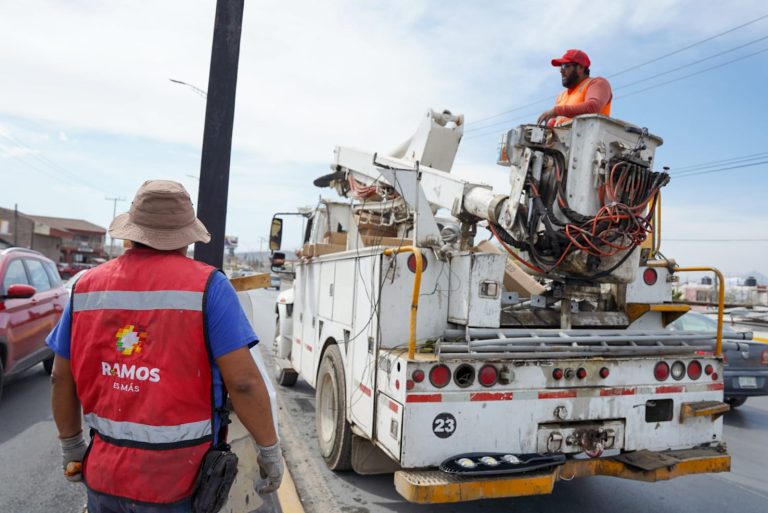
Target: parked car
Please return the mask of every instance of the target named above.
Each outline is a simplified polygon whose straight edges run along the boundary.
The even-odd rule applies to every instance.
[[[58,321],[64,309],[68,297],[55,263],[38,252],[22,248],[7,248],[0,251],[0,395],[4,382],[34,365],[42,362],[47,373],[51,373],[54,353],[45,345],[45,338]]]
[[[738,341],[738,349],[724,349],[724,391],[725,401],[729,403],[733,409],[744,404],[748,397],[768,395],[768,345],[762,342],[750,341]],[[702,314],[694,312],[688,312],[670,324],[667,329],[706,332],[715,332],[717,325],[715,320]],[[737,333],[730,327],[724,324],[723,329],[724,333]]]
[[[95,264],[87,263],[61,263],[57,264],[57,266],[59,273],[64,280],[69,279],[75,275],[80,271],[89,269],[95,266]]]
[[[71,296],[72,290],[75,284],[80,278],[84,274],[89,270],[87,269],[82,269],[70,278],[66,280],[63,285],[68,295]]]
[[[280,290],[281,286],[281,278],[279,275],[275,274],[271,274],[270,277],[270,287],[274,289],[275,290]]]

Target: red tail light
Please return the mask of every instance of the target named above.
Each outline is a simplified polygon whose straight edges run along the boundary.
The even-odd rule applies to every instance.
[[[711,375],[713,374],[714,370],[713,366],[708,364],[705,368],[704,371],[706,375]]]
[[[668,378],[670,373],[670,369],[669,365],[665,362],[661,361],[656,364],[654,368],[654,374],[655,378],[659,381],[664,381]]]
[[[587,377],[587,373],[586,369],[582,368],[579,368],[577,371],[577,375],[578,379],[583,379]]]
[[[652,268],[646,268],[643,273],[643,279],[645,284],[650,286],[654,285],[657,281],[658,276],[656,270]]]
[[[480,370],[478,374],[478,380],[480,384],[486,387],[494,386],[498,380],[498,370],[492,365],[484,365]]]
[[[692,360],[688,365],[687,374],[690,379],[695,380],[701,377],[702,371],[702,366],[700,362],[696,360]]]
[[[442,388],[446,386],[450,381],[451,377],[451,372],[448,366],[442,364],[436,365],[430,370],[429,378],[432,385],[438,388]]]
[[[768,365],[768,350],[764,350],[761,354],[761,364],[764,365]]]
[[[608,368],[606,367],[604,367],[600,369],[599,374],[601,378],[605,379],[609,376],[610,372]]]
[[[413,381],[417,383],[421,383],[424,379],[425,378],[425,374],[423,370],[419,369],[413,371],[412,376]]]
[[[717,372],[716,374],[716,372],[711,375],[713,381],[717,381],[719,377]]]
[[[406,381],[406,388],[407,390],[411,390],[414,388],[415,384],[413,380],[409,379],[407,380]]]
[[[554,368],[552,375],[555,380],[559,380],[563,378],[563,373],[562,369],[558,368],[556,368],[555,370]]]
[[[416,272],[416,254],[411,254],[407,261],[407,265],[409,270],[414,273]],[[426,271],[427,265],[427,259],[422,255],[421,262],[422,260],[422,272]]]

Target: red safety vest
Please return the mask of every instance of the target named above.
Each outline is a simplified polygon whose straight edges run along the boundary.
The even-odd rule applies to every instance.
[[[563,90],[556,99],[555,106],[568,105],[576,105],[582,103],[586,100],[586,93],[593,78],[586,78],[573,88]],[[571,122],[573,118],[559,116],[555,118],[554,126],[560,126]],[[606,116],[610,116],[612,98],[602,107],[599,113]]]
[[[76,284],[72,299],[71,366],[85,420],[94,435],[83,465],[83,478],[89,489],[100,493],[148,503],[173,503],[191,496],[203,457],[212,444],[213,402],[211,368],[204,331],[204,293],[214,268],[187,258],[175,252],[163,252],[150,249],[131,249],[126,254],[86,273]]]

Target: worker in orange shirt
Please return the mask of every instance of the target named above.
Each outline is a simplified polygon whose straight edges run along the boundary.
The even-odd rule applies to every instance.
[[[589,69],[591,62],[586,53],[577,49],[569,49],[561,58],[551,60],[552,65],[560,68],[562,84],[566,89],[556,98],[555,107],[544,112],[539,116],[537,124],[547,123],[548,127],[564,125],[571,122],[572,117],[585,114],[595,114],[610,115],[612,96],[611,86],[605,78],[599,77],[591,78]]]

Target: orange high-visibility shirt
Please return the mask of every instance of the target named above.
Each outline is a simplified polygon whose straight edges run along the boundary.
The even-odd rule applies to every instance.
[[[559,126],[570,122],[573,117],[584,114],[597,113],[608,116],[611,110],[612,94],[610,85],[606,79],[599,77],[591,78],[587,77],[575,87],[562,91],[557,97],[554,110],[556,115],[554,126]]]

